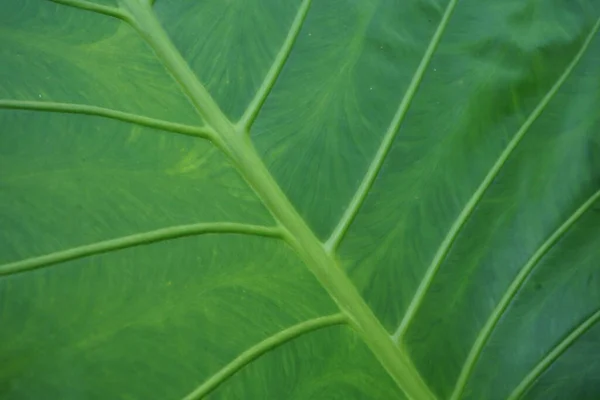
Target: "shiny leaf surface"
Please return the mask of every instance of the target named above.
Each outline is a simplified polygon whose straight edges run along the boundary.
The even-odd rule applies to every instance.
[[[2,0],[0,6],[0,398],[4,399],[321,399],[598,399],[600,395],[600,14],[598,0],[331,0],[326,1],[230,0]]]

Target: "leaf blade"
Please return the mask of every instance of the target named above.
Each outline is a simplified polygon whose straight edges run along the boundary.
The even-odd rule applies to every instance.
[[[195,221],[210,224],[229,220],[260,227],[277,223],[217,147],[136,124],[129,116],[152,116],[158,124],[176,120],[168,128],[201,126],[196,112],[131,28],[113,19],[45,2],[7,0],[0,15],[10,77],[0,90],[2,98],[96,105],[104,110],[125,110],[125,122],[71,114],[1,111],[0,184],[6,196],[0,196],[0,258],[11,260]],[[0,280],[0,319],[8,329],[0,334],[3,384],[0,389],[8,398],[183,397],[199,378],[210,376],[256,342],[297,323],[338,311],[284,243],[249,237],[209,235],[107,253]],[[435,243],[457,204],[462,207],[515,132],[584,37],[597,10],[590,1],[546,3],[484,2],[459,4],[378,177],[335,256],[385,328],[394,330],[429,250],[423,243]],[[319,242],[328,235],[360,181],[444,12],[447,1],[383,2],[315,2],[252,128],[252,137],[276,180]],[[597,97],[594,67],[599,49],[594,42],[584,60],[535,124],[479,204],[450,252],[399,350],[439,397],[444,398],[476,334],[516,271],[597,187]],[[495,398],[505,395],[501,387],[515,387],[547,352],[588,315],[596,302],[594,207],[552,246],[530,275],[484,348],[462,397]],[[252,0],[239,3],[161,1],[152,6],[183,58],[220,108],[222,120],[237,121],[262,85],[298,11],[298,4]],[[365,344],[372,336],[334,328],[295,340],[258,358],[212,393],[217,398],[321,398],[333,392],[345,398],[404,398]],[[591,329],[536,381],[526,397],[589,396],[597,363],[587,363],[581,377],[560,374],[584,360],[599,331]],[[376,335],[388,342],[387,331],[376,324]],[[511,367],[507,352],[520,359],[519,367]],[[302,251],[291,235],[286,233],[286,241]],[[445,356],[432,366],[430,354]],[[146,385],[131,383],[136,372]],[[492,359],[503,376],[493,374]],[[93,0],[112,7],[114,0]]]
[[[586,52],[590,44],[600,28],[600,20],[599,18],[579,50],[564,72],[550,89],[514,136],[492,167],[460,213],[448,232],[436,253],[415,295],[414,299],[409,306],[404,317],[393,336],[396,340],[400,340],[418,309],[431,283],[460,231],[481,200],[484,194],[531,126],[541,114],[553,97],[570,75]]]

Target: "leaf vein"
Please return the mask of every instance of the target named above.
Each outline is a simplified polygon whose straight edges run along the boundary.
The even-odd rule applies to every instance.
[[[79,114],[93,116],[97,116],[136,124],[142,126],[189,136],[198,137],[212,141],[214,141],[215,137],[214,132],[210,129],[198,127],[151,118],[136,114],[94,106],[79,104],[50,102],[7,100],[0,99],[0,109],[29,110],[47,112]]]
[[[456,238],[487,190],[502,168],[514,150],[554,96],[573,71],[592,41],[600,26],[599,18],[593,28],[584,41],[580,49],[563,73],[536,107],[512,139],[496,161],[482,182],[461,211],[448,232],[437,251],[422,280],[403,318],[393,336],[395,341],[400,341],[419,308],[433,280]]]
[[[508,398],[508,400],[515,400],[521,398],[534,382],[571,346],[586,332],[590,330],[600,319],[600,309],[599,308],[573,330],[570,334],[553,348],[531,371],[517,386],[513,391]]]
[[[122,20],[126,22],[130,22],[130,17],[127,13],[120,9],[116,7],[106,6],[94,3],[89,1],[83,0],[49,0],[52,2],[59,4],[68,6],[109,16]]]
[[[500,301],[493,311],[478,335],[463,366],[451,398],[453,400],[459,399],[471,374],[476,363],[491,334],[512,301],[524,283],[527,278],[533,271],[538,263],[569,230],[600,198],[600,189],[588,199],[545,241],[520,270],[520,271],[510,285]]]
[[[411,362],[410,357],[397,347],[344,271],[339,268],[336,259],[329,253],[286,196],[256,151],[248,135],[243,135],[239,128],[227,118],[175,46],[149,6],[134,0],[119,0],[120,4],[131,14],[132,24],[151,47],[160,61],[172,75],[207,124],[213,128],[217,135],[218,147],[231,159],[242,176],[259,197],[281,227],[283,238],[293,248],[340,308],[348,317],[355,329],[400,388],[411,398],[428,399],[436,398]]]
[[[304,0],[299,8],[286,38],[275,59],[262,84],[238,123],[244,130],[248,131],[258,115],[259,111],[269,95],[275,84],[291,52],[293,46],[303,25],[309,10],[312,0]]]
[[[458,0],[451,0],[448,5],[416,71],[402,100],[397,111],[384,135],[383,140],[363,179],[341,218],[325,245],[329,252],[334,252],[337,248],[357,215],[378,175],[397,135],[424,76],[427,68],[441,40],[443,34],[449,22]]]
[[[218,135],[219,142],[217,143],[223,151],[229,154],[223,141],[227,142],[230,138],[236,136],[237,131],[229,119],[224,113],[205,87],[197,78],[194,72],[170,40],[168,35],[153,13],[151,5],[146,3],[140,3],[135,0],[118,0],[128,16],[128,22],[142,37],[154,52],[158,61],[160,61],[180,87],[202,118]]]
[[[242,353],[232,361],[212,376],[196,389],[185,397],[183,400],[195,400],[203,398],[245,366],[262,355],[278,347],[287,342],[307,333],[323,328],[347,323],[347,317],[341,313],[320,317],[305,321],[283,330],[263,340]]]
[[[214,223],[201,223],[175,226],[98,242],[23,260],[6,264],[0,266],[0,276],[20,273],[51,266],[64,262],[133,247],[150,244],[173,239],[198,235],[223,233],[251,235],[274,238],[282,238],[282,231],[278,228],[238,223],[222,222]]]

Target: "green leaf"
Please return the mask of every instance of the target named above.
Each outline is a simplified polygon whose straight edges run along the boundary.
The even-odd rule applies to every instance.
[[[233,1],[211,0],[5,0],[0,3],[0,226],[0,398],[5,399],[307,399],[597,399],[600,395],[600,76],[600,3],[596,0],[423,0]]]

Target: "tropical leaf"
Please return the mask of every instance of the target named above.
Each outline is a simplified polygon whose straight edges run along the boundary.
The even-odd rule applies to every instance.
[[[242,0],[3,0],[0,4],[1,59],[0,112],[0,329],[0,398],[5,399],[293,399],[596,399],[600,398],[600,3],[596,0],[342,0],[314,1]]]

